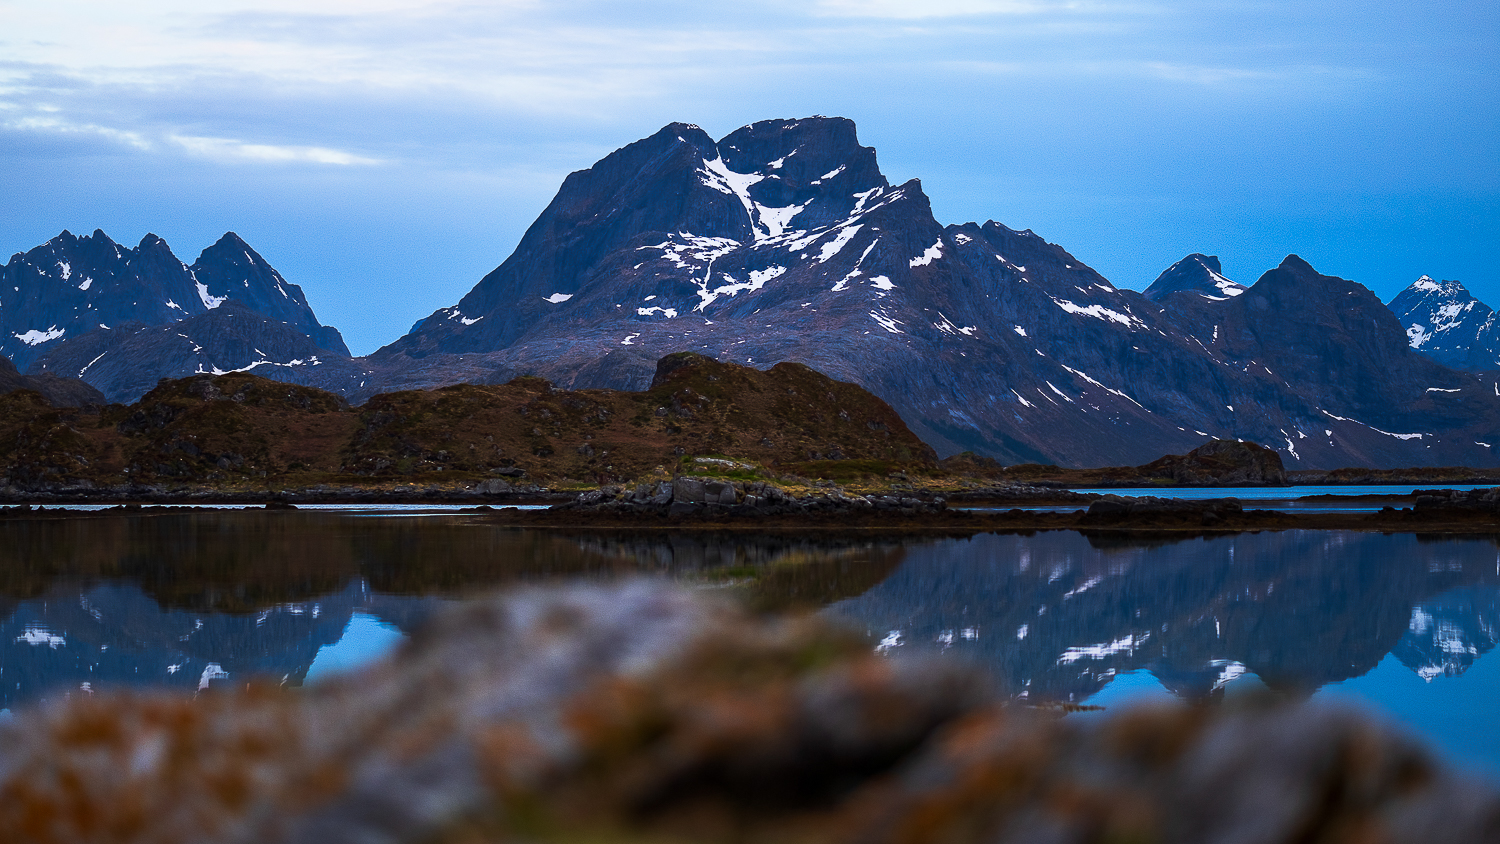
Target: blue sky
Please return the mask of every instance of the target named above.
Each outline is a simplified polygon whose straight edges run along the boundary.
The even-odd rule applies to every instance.
[[[62,0],[0,0],[0,254],[27,250],[68,228],[78,234],[100,228],[129,245],[152,230],[188,262],[226,230],[235,230],[305,292],[321,319],[340,328],[357,354],[391,341],[430,311],[453,303],[508,254],[567,174],[671,121],[695,122],[717,137],[754,120],[824,114],[852,117],[892,182],[920,177],[941,223],[996,220],[1058,242],[1120,286],[1141,289],[1168,265],[1194,250],[1221,256],[1228,276],[1248,284],[1293,251],[1324,272],[1359,280],[1387,299],[1422,274],[1459,279],[1494,307],[1500,300],[1500,5],[1491,0],[1437,2],[1201,0],[1190,2],[1007,0],[749,0],[719,9],[700,2],[569,2],[565,0],[135,0],[129,4]]]

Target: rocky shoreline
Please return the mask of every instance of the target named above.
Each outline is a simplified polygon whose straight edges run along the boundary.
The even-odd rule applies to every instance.
[[[1020,483],[939,493],[929,489],[897,488],[861,494],[829,482],[816,482],[810,487],[789,489],[772,482],[684,475],[633,486],[608,485],[579,493],[546,489],[534,484],[496,480],[466,486],[412,485],[378,489],[328,486],[274,490],[231,490],[142,486],[70,488],[41,491],[0,488],[0,518],[65,516],[72,505],[115,505],[111,511],[134,512],[159,507],[233,505],[285,510],[308,505],[472,505],[460,511],[517,527],[662,529],[695,528],[880,531],[964,533],[1042,530],[1102,530],[1128,532],[1217,532],[1306,529],[1447,533],[1500,533],[1500,487],[1470,490],[1420,489],[1409,495],[1317,496],[1318,505],[1386,503],[1379,510],[1302,512],[1291,509],[1248,508],[1237,498],[1188,499],[1076,492]]]

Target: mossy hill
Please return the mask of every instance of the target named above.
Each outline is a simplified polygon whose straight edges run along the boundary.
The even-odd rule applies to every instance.
[[[855,385],[836,381],[801,364],[783,363],[763,371],[683,352],[663,358],[651,387],[645,391],[559,390],[542,378],[522,377],[501,385],[462,385],[378,395],[356,408],[335,394],[240,373],[164,381],[133,405],[60,409],[24,389],[0,397],[0,481],[18,491],[207,485],[233,490],[331,485],[469,484],[489,480],[497,492],[518,479],[555,488],[625,481],[675,471],[696,456],[724,457],[746,472],[769,471],[813,476],[877,475],[935,467],[935,453],[912,433],[888,404]]]
[[[967,452],[944,459],[939,466],[946,473],[995,482],[1070,487],[1229,486],[1279,486],[1288,484],[1288,475],[1277,452],[1258,444],[1228,440],[1211,440],[1183,455],[1166,455],[1145,465],[1078,469],[1063,468],[1055,465],[1025,464],[1002,466],[996,461]]]

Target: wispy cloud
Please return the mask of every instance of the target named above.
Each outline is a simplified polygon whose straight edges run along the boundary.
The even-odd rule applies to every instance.
[[[1081,10],[1098,5],[1066,0],[926,0],[920,3],[909,0],[819,0],[813,6],[819,14],[833,16],[904,19],[918,19],[1007,15],[1033,15],[1053,12]]]
[[[139,150],[148,150],[152,148],[152,142],[140,133],[89,123],[75,123],[53,116],[32,115],[0,120],[0,126],[9,129],[30,132],[77,136],[88,136],[100,138]]]
[[[351,165],[372,165],[381,163],[380,159],[359,156],[345,151],[317,146],[290,146],[250,143],[228,138],[200,137],[171,135],[169,141],[193,154],[217,160],[270,163],[311,163],[346,166]]]

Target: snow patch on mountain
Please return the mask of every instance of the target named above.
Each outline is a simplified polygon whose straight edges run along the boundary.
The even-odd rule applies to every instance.
[[[1063,365],[1062,365],[1065,370],[1102,389],[1112,394],[1131,402],[1142,409],[1147,409],[1133,398],[1122,391],[1109,387],[1103,384],[1082,371]]]
[[[861,223],[840,229],[836,237],[827,243],[823,244],[817,259],[819,263],[825,263],[839,253],[857,234],[863,227]]]
[[[882,312],[870,311],[869,316],[878,324],[888,332],[894,334],[902,334],[905,333],[895,326],[902,324],[901,321],[895,319]]]
[[[953,322],[939,311],[940,322],[934,323],[934,327],[947,334],[954,335],[973,336],[978,326],[957,327]]]
[[[1396,433],[1385,431],[1354,419],[1338,416],[1320,408],[1320,412],[1327,416],[1336,420],[1360,425],[1378,433],[1401,440],[1422,439],[1425,435],[1421,433]],[[1330,436],[1332,432],[1327,432]]]
[[[201,300],[207,309],[211,310],[217,308],[225,302],[229,298],[226,296],[218,297],[212,296],[209,292],[207,287],[204,283],[195,281],[195,287]]]
[[[765,176],[754,173],[746,174],[733,172],[727,166],[720,155],[711,161],[704,159],[703,168],[698,171],[701,177],[702,184],[728,195],[736,196],[744,206],[747,214],[753,216],[754,203],[748,193],[748,187],[763,180]]]
[[[1068,313],[1087,316],[1097,319],[1115,322],[1128,327],[1137,328],[1144,328],[1144,323],[1133,315],[1127,315],[1098,304],[1093,304],[1086,306],[1081,306],[1069,300],[1051,297],[1053,302],[1060,308]]]
[[[64,336],[65,330],[54,325],[46,330],[32,329],[22,333],[12,335],[28,345],[35,346],[58,339]]]
[[[1107,643],[1067,648],[1057,660],[1057,665],[1070,664],[1083,659],[1100,660],[1121,653],[1132,654],[1150,638],[1150,632],[1138,636],[1131,634]]]
[[[927,265],[942,257],[942,241],[940,237],[937,242],[932,246],[927,248],[922,255],[911,259],[909,263],[909,268],[914,268]]]
[[[770,208],[756,203],[754,207],[756,211],[755,222],[764,228],[764,234],[757,229],[757,240],[779,237],[787,230],[792,220],[805,209],[806,205],[794,205],[778,208]]]
[[[1241,295],[1245,292],[1247,288],[1229,279],[1218,272],[1206,267],[1210,278],[1216,288],[1224,294],[1224,298],[1229,298]]]

